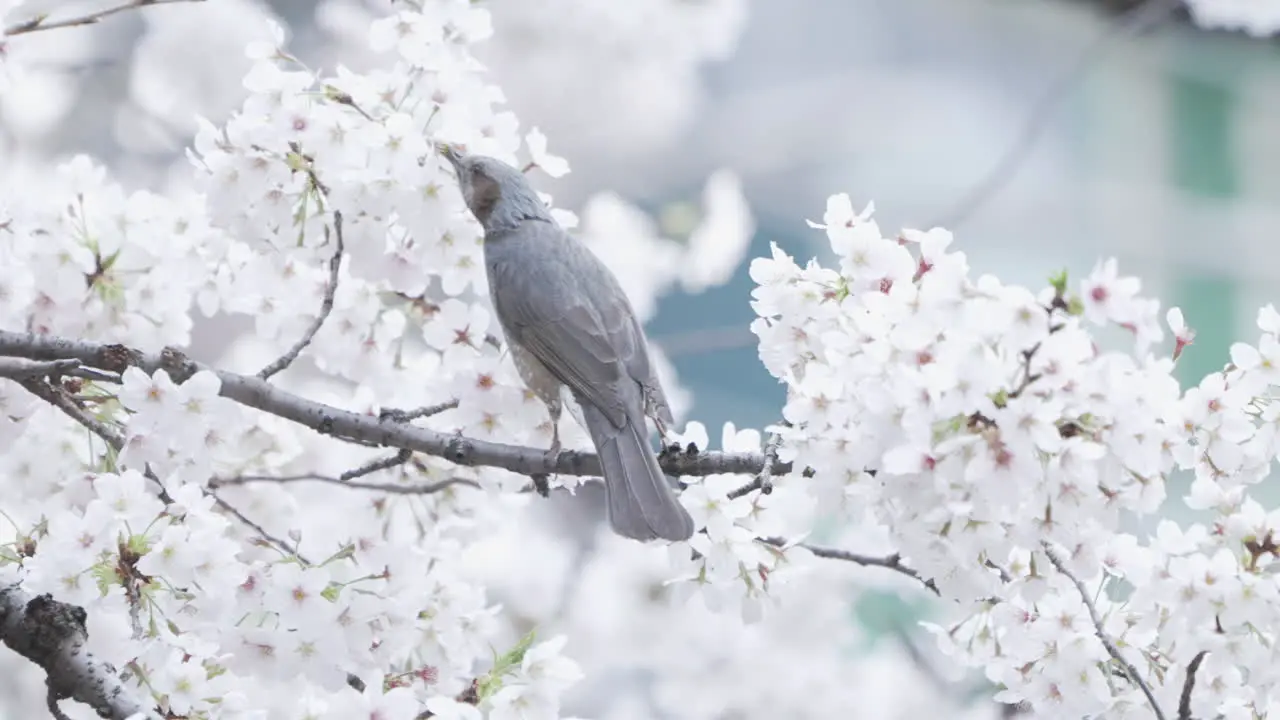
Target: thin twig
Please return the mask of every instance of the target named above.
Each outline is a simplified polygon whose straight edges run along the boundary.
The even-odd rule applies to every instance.
[[[1120,666],[1126,677],[1142,691],[1149,703],[1157,720],[1165,720],[1165,716],[1152,690],[1141,676],[1135,666],[1125,659],[1111,637],[1105,632],[1102,619],[1086,587],[1068,568],[1056,550],[1047,542],[1042,542],[1042,549],[1049,560],[1058,571],[1074,584],[1088,612],[1095,630],[1095,634],[1108,653]]]
[[[434,416],[444,412],[458,407],[459,401],[455,399],[447,402],[406,411],[392,408],[387,408],[380,411],[378,419],[395,422],[409,422],[415,419]]]
[[[549,458],[545,449],[496,443],[406,423],[382,422],[376,417],[337,408],[290,393],[259,378],[223,371],[189,360],[180,350],[172,348],[151,355],[125,347],[54,336],[0,331],[0,356],[45,360],[75,358],[90,366],[118,373],[134,365],[149,373],[164,368],[175,382],[183,382],[200,370],[214,373],[221,381],[220,396],[347,442],[409,450],[445,459],[455,464],[472,467],[494,467],[529,476],[537,474],[600,477],[600,460],[594,453],[568,450]],[[669,476],[703,476],[715,474],[758,474],[764,466],[764,453],[688,452],[663,452],[657,458],[663,470]],[[773,475],[784,475],[793,471],[791,462],[773,462]]]
[[[1187,667],[1186,676],[1180,698],[1178,713],[1178,720],[1192,720],[1191,703],[1196,675],[1201,664],[1208,651],[1200,651],[1190,662]]]
[[[962,198],[947,214],[928,226],[954,229],[969,218],[987,202],[996,196],[1013,178],[1041,134],[1048,126],[1060,104],[1105,55],[1109,45],[1119,38],[1138,35],[1155,27],[1173,13],[1180,4],[1175,0],[1146,0],[1121,16],[1087,46],[1063,74],[1053,82],[1032,108],[1019,133],[994,165]]]
[[[53,406],[98,436],[116,451],[123,449],[125,443],[124,436],[117,429],[94,417],[79,406],[64,392],[41,379],[30,379],[19,382],[23,387],[37,397]]]
[[[298,551],[296,547],[272,534],[260,525],[249,518],[222,498],[211,492],[206,491],[205,494],[213,499],[218,506],[233,516],[243,524],[257,533],[263,540],[291,557],[295,557],[306,565],[313,565],[310,561]]]
[[[135,9],[139,9],[152,6],[182,2],[201,2],[205,0],[133,0],[125,3],[81,16],[47,23],[48,14],[42,14],[30,20],[24,21],[10,26],[4,30],[3,36],[8,37],[49,30],[95,24],[112,15]]]
[[[329,262],[329,278],[323,297],[320,312],[299,341],[294,344],[286,353],[261,370],[256,376],[265,380],[289,367],[299,356],[302,351],[311,343],[332,311],[338,286],[340,271],[344,249],[344,239],[341,211],[333,210],[333,235],[335,239],[335,248]]]
[[[377,459],[357,468],[345,472],[337,478],[339,482],[348,482],[367,475],[407,463],[411,459],[413,452],[402,448],[395,455],[385,458]]]
[[[259,483],[271,483],[284,484],[298,482],[316,482],[336,485],[350,489],[369,490],[401,495],[423,495],[436,493],[453,486],[462,486],[480,488],[480,484],[473,480],[462,478],[450,478],[433,483],[421,484],[381,483],[356,481],[346,481],[331,476],[317,475],[295,475],[291,476],[240,476],[210,481],[210,487],[221,487]]]
[[[760,542],[779,548],[794,546],[802,547],[818,557],[845,561],[864,566],[885,568],[904,575],[918,582],[939,597],[941,593],[932,579],[926,580],[914,569],[904,564],[899,553],[893,553],[883,556],[874,556],[805,543],[789,544],[785,539],[778,537],[758,538]]]
[[[778,433],[771,433],[765,445],[764,452],[764,462],[760,471],[752,481],[728,493],[727,497],[732,500],[746,495],[755,490],[760,490],[762,494],[767,495],[771,494],[773,490],[773,466],[777,461],[777,457],[782,439]]]

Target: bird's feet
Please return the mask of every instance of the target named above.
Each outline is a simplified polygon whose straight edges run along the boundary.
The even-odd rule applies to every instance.
[[[552,419],[552,438],[550,447],[544,454],[544,458],[547,470],[553,474],[558,464],[558,460],[562,450],[561,440],[559,436],[558,421],[558,412]]]
[[[544,452],[544,462],[547,469],[552,472],[556,469],[562,450],[561,444],[558,437],[555,437],[549,449]]]

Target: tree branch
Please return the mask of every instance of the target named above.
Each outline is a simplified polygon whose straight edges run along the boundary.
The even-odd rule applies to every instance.
[[[1141,676],[1135,666],[1125,659],[1112,639],[1104,630],[1102,620],[1089,592],[1082,582],[1069,571],[1061,557],[1048,542],[1042,542],[1042,549],[1054,567],[1074,584],[1088,612],[1095,630],[1095,634],[1108,653],[1119,665],[1125,676],[1143,692],[1158,720],[1165,720],[1165,716],[1151,689]]]
[[[335,239],[335,248],[329,263],[329,277],[323,297],[320,312],[304,334],[285,354],[262,369],[256,376],[265,380],[289,367],[299,356],[302,351],[312,342],[332,311],[339,280],[341,264],[344,251],[343,221],[341,211],[333,210],[333,235]]]
[[[937,596],[942,596],[933,579],[926,580],[914,569],[904,564],[898,552],[883,556],[871,556],[838,549],[804,543],[793,544],[808,550],[817,557],[840,560],[864,566],[885,568],[904,575],[920,583]],[[792,545],[783,538],[777,537],[758,538],[762,542],[775,547],[784,548]]]
[[[164,368],[176,382],[182,382],[201,369],[215,373],[221,381],[221,395],[240,404],[272,414],[327,435],[351,442],[411,450],[442,458],[459,465],[495,467],[526,475],[600,476],[600,463],[596,454],[578,451],[564,451],[556,458],[549,457],[544,449],[495,443],[437,431],[405,423],[380,422],[377,417],[350,412],[294,395],[261,379],[211,368],[191,361],[172,347],[153,355],[118,346],[51,336],[0,331],[0,356],[19,357],[38,360],[77,359],[89,366],[120,373],[132,365],[149,372]],[[764,469],[764,453],[668,452],[659,455],[660,464],[668,475],[755,474]],[[791,473],[791,463],[776,462],[771,466],[774,475]]]
[[[85,612],[82,608],[53,600],[48,594],[32,597],[15,584],[0,589],[0,639],[5,645],[42,668],[47,673],[48,698],[51,712],[58,700],[70,698],[90,706],[102,717],[120,720],[136,716],[156,720],[160,717],[152,706],[135,697],[108,665],[96,659],[86,648]]]
[[[32,19],[12,25],[4,30],[3,36],[8,37],[62,28],[90,25],[95,24],[112,15],[131,10],[158,5],[182,2],[204,2],[204,0],[132,0],[123,4],[69,19],[47,22],[48,14],[39,15]]]
[[[1191,703],[1195,682],[1196,675],[1201,664],[1208,651],[1200,651],[1188,665],[1183,688],[1180,697],[1177,720],[1192,720]]]

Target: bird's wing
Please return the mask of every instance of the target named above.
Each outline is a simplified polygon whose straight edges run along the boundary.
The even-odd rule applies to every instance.
[[[486,253],[496,312],[510,340],[523,346],[576,395],[595,406],[619,428],[627,419],[627,394],[638,398],[638,392],[626,393],[623,360],[633,352],[630,330],[631,317],[610,294],[614,289],[600,286],[601,273],[608,274],[607,268],[581,244],[552,223],[524,223],[518,231],[501,239],[486,240]]]

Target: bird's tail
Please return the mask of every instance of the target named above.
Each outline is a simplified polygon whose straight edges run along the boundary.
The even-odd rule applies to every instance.
[[[660,538],[672,541],[682,541],[690,538],[694,530],[692,518],[680,503],[658,464],[657,459],[643,432],[645,428],[643,416],[629,418],[622,428],[616,428],[605,415],[589,403],[580,403],[586,427],[591,436],[601,462],[606,494],[608,519],[613,530],[621,536],[643,541]]]

